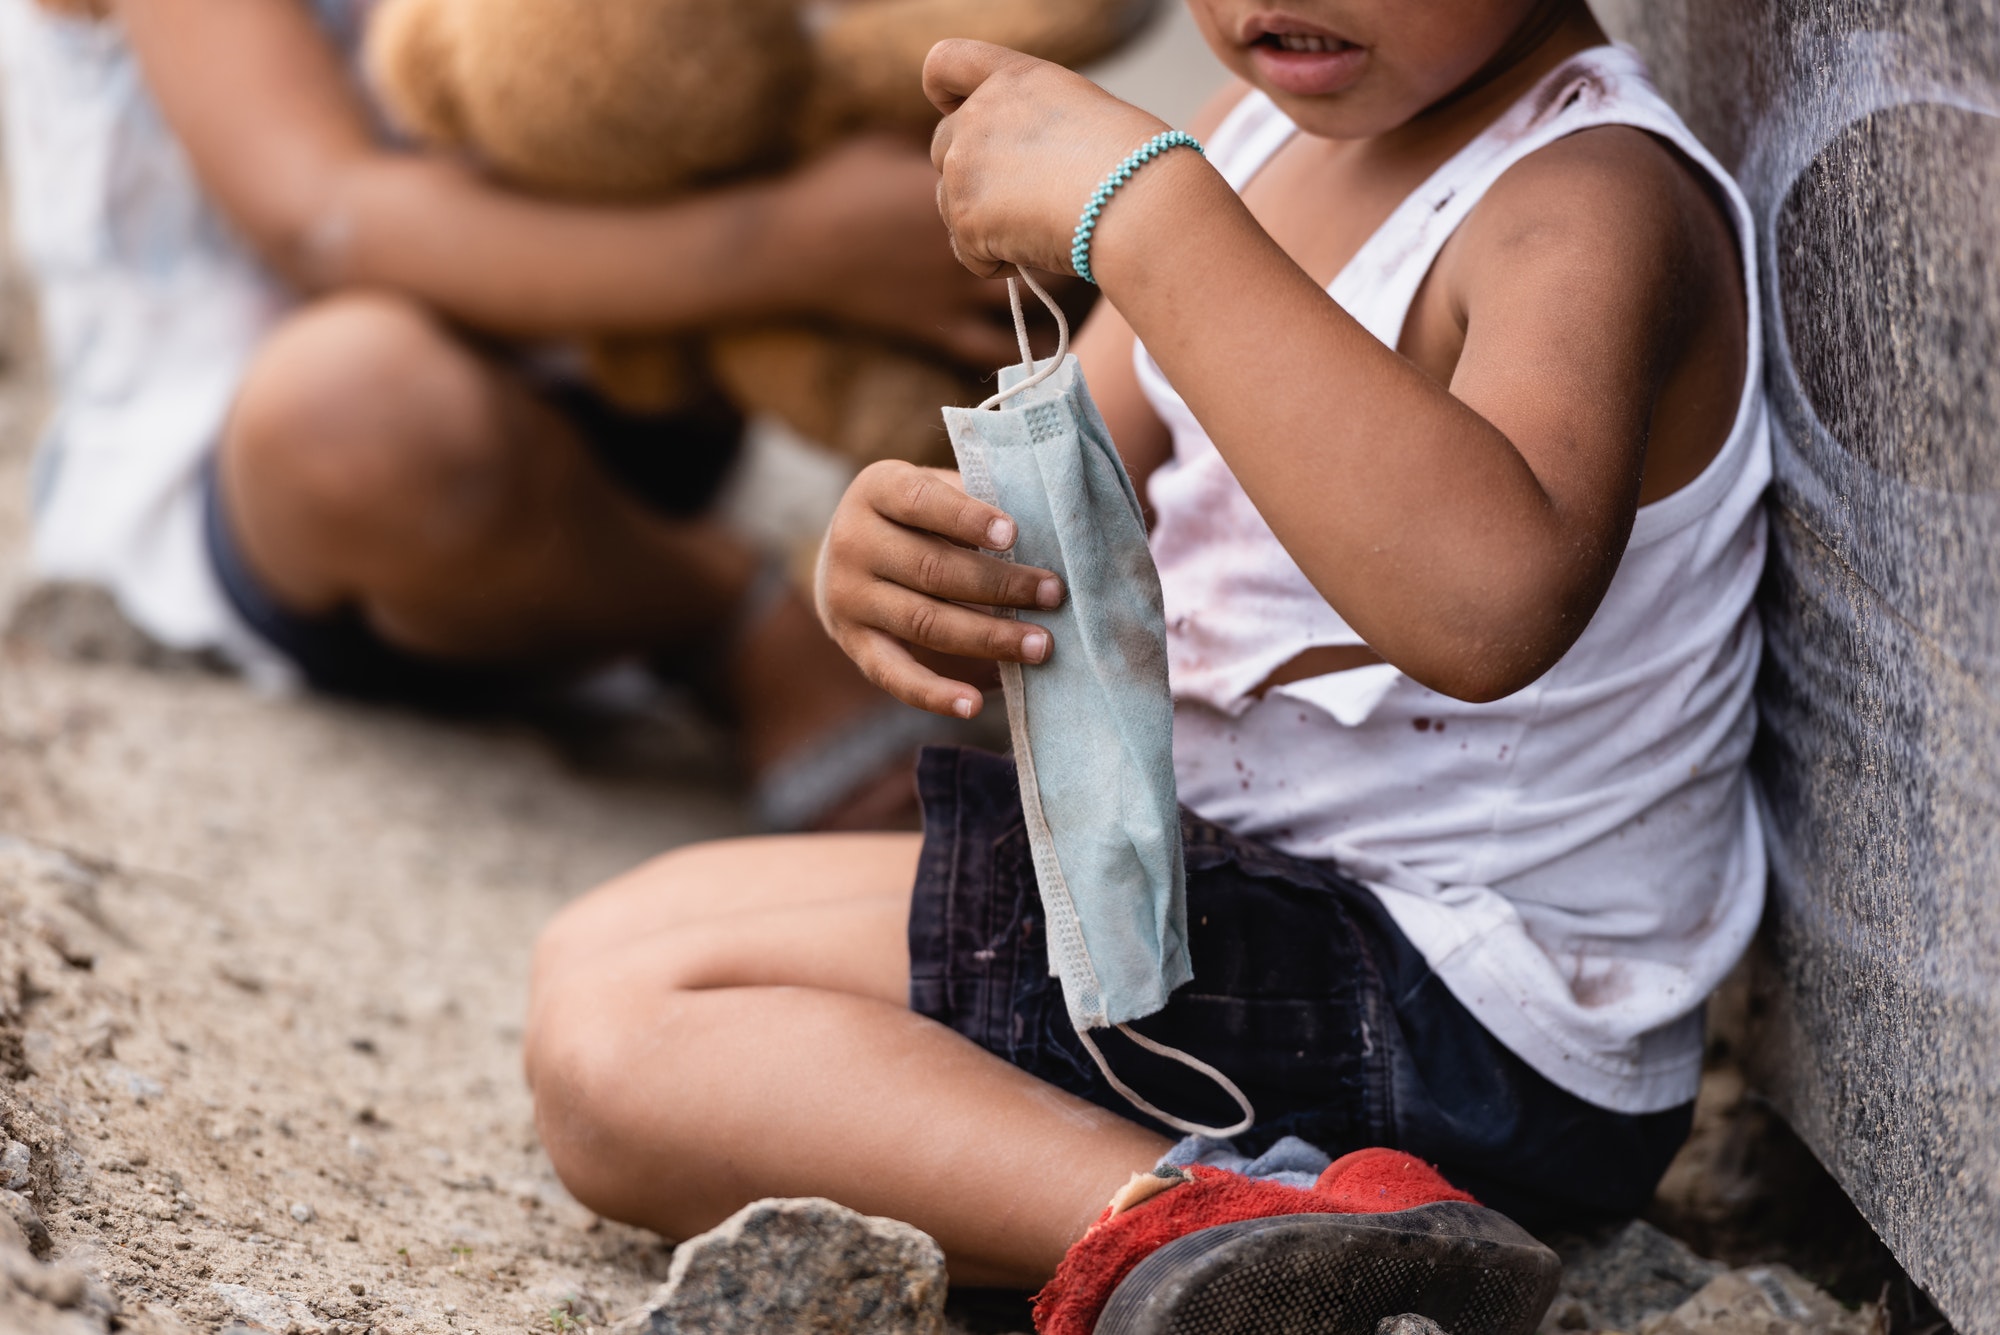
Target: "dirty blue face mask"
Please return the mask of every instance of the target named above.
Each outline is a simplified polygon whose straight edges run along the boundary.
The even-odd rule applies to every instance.
[[[1051,636],[1053,652],[1042,665],[1000,664],[1022,801],[1048,933],[1051,971],[1061,982],[1069,1018],[1107,1080],[1136,1108],[1185,1133],[1228,1137],[1250,1128],[1255,1114],[1237,1086],[1208,1064],[1136,1033],[1128,1023],[1163,1009],[1172,990],[1192,979],[1186,941],[1185,877],[1172,748],[1172,727],[1161,589],[1149,549],[1140,503],[1068,346],[1067,321],[1046,292],[1025,273],[1021,277],[1054,314],[1060,331],[1055,356],[1041,364],[1031,357],[1016,280],[1008,280],[1023,364],[1001,371],[1001,390],[976,409],[945,409],[945,420],[966,490],[1011,515],[1019,537],[1008,559],[1052,570],[1065,581],[1067,596],[1059,610],[1035,615]],[[1154,1107],[1113,1074],[1089,1031],[1115,1027],[1143,1048],[1205,1073],[1236,1101],[1244,1113],[1238,1125],[1214,1129],[1185,1121]]]

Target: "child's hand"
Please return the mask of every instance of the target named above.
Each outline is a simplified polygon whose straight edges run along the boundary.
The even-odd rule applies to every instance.
[[[961,262],[976,273],[989,277],[1010,264],[1069,274],[1071,236],[1095,188],[1123,158],[1167,127],[1164,122],[1108,94],[1088,80],[1060,66],[982,42],[956,39],[939,42],[929,53],[923,73],[926,95],[945,115],[932,140],[932,160],[939,173],[938,204]]]
[[[1045,610],[1061,605],[1062,582],[1050,571],[1012,564],[987,553],[1007,551],[1017,538],[1014,522],[1001,511],[965,494],[956,473],[891,461],[870,465],[849,487],[828,529],[817,574],[816,603],[827,632],[874,684],[908,704],[941,714],[971,719],[984,701],[978,688],[942,676],[918,662],[911,648],[976,659],[1040,663],[1048,658],[1052,644],[1046,628],[997,616],[962,604]]]

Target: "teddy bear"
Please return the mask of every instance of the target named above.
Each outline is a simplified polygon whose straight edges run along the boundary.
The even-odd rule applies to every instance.
[[[1157,0],[383,0],[366,35],[366,65],[376,93],[398,126],[428,144],[465,151],[499,180],[539,195],[602,202],[657,202],[699,186],[783,167],[855,132],[883,130],[924,137],[937,119],[921,90],[921,65],[933,42],[953,35],[987,40],[1069,65],[1096,59],[1130,38],[1151,15]],[[665,410],[718,390],[745,413],[768,413],[857,465],[886,457],[938,463],[949,457],[937,409],[980,397],[977,372],[877,335],[794,321],[687,337],[621,334],[586,341],[591,379],[613,402],[632,410]]]

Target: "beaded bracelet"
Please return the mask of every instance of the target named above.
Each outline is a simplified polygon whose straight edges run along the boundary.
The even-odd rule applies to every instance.
[[[1098,185],[1082,215],[1073,235],[1071,261],[1074,272],[1086,281],[1095,284],[1089,261],[1090,245],[1103,208],[1114,192],[1131,178],[1138,168],[1172,148],[1186,145],[1205,157],[1203,146],[1191,135],[1181,130],[1170,130],[1158,134],[1130,154]]]

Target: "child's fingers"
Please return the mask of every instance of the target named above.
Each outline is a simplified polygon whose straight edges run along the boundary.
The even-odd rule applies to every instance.
[[[876,583],[864,597],[864,622],[869,628],[884,630],[906,643],[965,658],[1038,664],[1046,661],[1052,650],[1052,639],[1047,629],[1034,623],[994,616],[883,581]]]
[[[897,524],[938,535],[965,546],[1003,552],[1013,546],[1017,532],[1014,522],[1002,510],[971,497],[956,484],[954,475],[945,470],[923,468],[900,461],[885,461],[872,464],[858,476],[855,484],[869,508]]]
[[[933,536],[897,529],[883,538],[871,563],[872,573],[880,579],[932,596],[958,602],[1023,609],[1052,609],[1060,605],[1063,596],[1062,581],[1050,571],[1016,564],[950,544]]]
[[[937,42],[926,56],[922,76],[924,94],[941,113],[949,115],[999,68],[1011,63],[1025,62],[1031,59],[1007,48],[971,39],[955,38]]]
[[[847,636],[842,646],[870,682],[908,705],[942,715],[966,719],[976,717],[983,707],[983,694],[976,687],[941,676],[919,663],[901,643],[882,631],[858,628]]]

